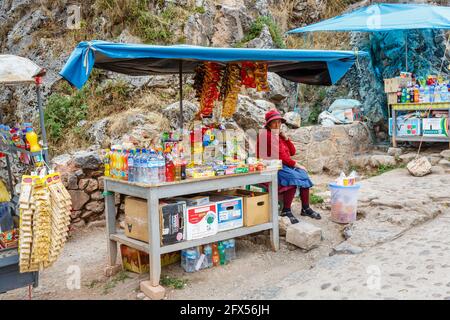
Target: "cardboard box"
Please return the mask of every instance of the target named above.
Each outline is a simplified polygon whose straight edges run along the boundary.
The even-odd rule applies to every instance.
[[[127,246],[123,244],[120,245],[120,250],[122,258],[122,265],[124,269],[133,272],[141,274],[143,273],[147,273],[150,271],[149,260],[149,255],[146,253],[133,248]],[[161,267],[173,264],[181,261],[181,257],[180,250],[176,252],[168,253],[161,255]]]
[[[269,194],[262,192],[257,192],[240,189],[231,190],[222,192],[221,194],[224,194],[242,197],[243,199],[243,224],[245,227],[249,227],[270,222],[270,211]]]
[[[397,92],[392,92],[394,93],[387,93],[387,98],[388,104],[396,104],[398,103]]]
[[[397,118],[396,125],[396,135],[399,136],[420,136],[422,133],[422,119],[417,118],[405,119],[401,118]],[[392,136],[392,130],[393,122],[391,117],[389,120],[389,135]]]
[[[182,197],[178,197],[172,198],[177,201],[182,201],[186,202],[186,205],[190,207],[193,206],[199,206],[206,205],[210,203],[210,200],[208,196],[204,196],[200,195],[199,196],[195,196],[189,197],[190,196]]]
[[[159,208],[160,221],[161,239],[161,245],[167,245],[183,241],[185,237],[186,206],[185,202],[177,202],[169,203],[161,202]],[[126,197],[125,202],[125,235],[131,238],[147,242],[149,241],[148,230],[147,207],[147,201],[143,199],[131,197]]]
[[[449,137],[449,122],[447,118],[427,118],[423,119],[423,134],[424,136],[433,137]]]
[[[218,232],[243,227],[243,201],[242,197],[237,197],[225,195],[214,195],[210,197],[211,202],[215,203],[217,207],[218,221]]]
[[[198,239],[216,234],[218,230],[218,223],[217,208],[215,203],[211,203],[204,206],[191,207],[187,207],[186,224],[186,239],[189,240]]]
[[[399,88],[407,87],[408,83],[412,82],[412,78],[410,77],[403,78],[397,77],[399,78],[394,78],[384,79],[384,87],[385,91],[383,92],[388,93],[397,92]]]

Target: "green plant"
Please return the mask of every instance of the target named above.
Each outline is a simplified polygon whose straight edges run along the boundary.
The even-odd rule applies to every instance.
[[[188,280],[184,279],[173,278],[167,275],[161,277],[161,285],[168,287],[172,287],[175,289],[183,289],[187,284]]]
[[[88,106],[87,104],[89,85],[87,85],[81,90],[77,91],[73,91],[71,95],[64,95],[55,93],[50,96],[45,107],[44,116],[47,131],[50,139],[54,142],[58,142],[63,136],[65,129],[75,127],[80,120],[85,120],[87,116]]]
[[[314,205],[317,204],[319,204],[324,203],[324,199],[320,196],[313,194],[311,194],[310,197],[310,203]]]
[[[92,289],[100,283],[100,281],[96,279],[92,280],[89,284],[85,285],[90,289]]]
[[[198,7],[195,7],[194,11],[195,13],[204,14],[206,11],[206,9],[202,6]]]
[[[282,33],[279,28],[277,24],[275,23],[271,17],[265,16],[259,16],[252,24],[248,32],[241,41],[236,44],[235,43],[235,47],[243,47],[245,43],[246,43],[258,37],[261,33],[264,27],[267,26],[271,35],[273,41],[277,48],[286,48],[283,38]]]
[[[126,279],[130,279],[131,278],[127,273],[126,271],[122,270],[116,274],[113,278],[104,285],[103,290],[103,294],[108,294],[111,289],[115,288],[115,287],[119,281],[123,283]]]

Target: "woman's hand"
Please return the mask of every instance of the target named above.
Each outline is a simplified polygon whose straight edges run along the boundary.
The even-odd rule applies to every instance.
[[[280,131],[279,134],[280,137],[285,140],[289,140],[288,139],[285,134],[284,132]]]
[[[307,171],[307,170],[304,166],[297,164],[296,163],[295,167],[301,169],[305,171]]]

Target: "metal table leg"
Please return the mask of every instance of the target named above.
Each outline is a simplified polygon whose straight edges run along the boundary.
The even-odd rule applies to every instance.
[[[107,183],[105,183],[105,216],[107,221],[106,225],[107,229],[107,234],[108,238],[107,240],[109,256],[109,262],[110,266],[115,266],[117,258],[117,242],[110,239],[110,235],[116,233],[116,219],[115,198],[113,192],[107,191],[107,186],[106,188]]]
[[[271,219],[274,227],[270,230],[271,244],[273,251],[279,251],[279,235],[278,212],[278,186],[277,175],[275,174],[272,179],[272,181],[269,186],[270,202],[271,214],[272,212]]]
[[[392,108],[392,137],[393,147],[395,148],[397,147],[396,134],[396,127],[397,129],[396,122],[396,114],[394,106]]]
[[[148,219],[149,249],[150,275],[150,281],[151,285],[155,287],[159,285],[160,279],[161,270],[160,251],[160,229],[159,206],[159,200],[156,194],[155,190],[150,190],[148,199]]]

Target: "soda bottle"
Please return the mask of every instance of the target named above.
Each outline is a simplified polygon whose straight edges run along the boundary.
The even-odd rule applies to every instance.
[[[220,261],[220,265],[224,265],[226,262],[225,252],[225,248],[222,242],[219,242],[218,249],[219,257]]]
[[[414,89],[414,101],[415,103],[419,103],[420,99],[419,95],[419,91],[418,86],[415,86]]]
[[[167,157],[166,161],[165,172],[166,182],[171,182],[175,181],[175,167],[174,165],[172,156],[169,154]]]
[[[30,128],[29,128],[26,134],[26,139],[30,147],[30,152],[39,152],[42,150],[38,142],[38,137],[36,133]],[[38,155],[33,157],[37,166],[41,166],[42,164],[43,159],[41,154]],[[17,134],[17,138],[20,139],[20,138]],[[17,129],[15,132],[17,133]]]
[[[213,243],[215,244],[212,244],[212,256],[213,266],[218,266],[220,263],[220,257],[218,249],[217,243]]]
[[[398,89],[397,94],[397,103],[402,103],[402,93],[401,89]]]
[[[404,88],[402,90],[402,98],[401,102],[403,103],[406,103],[407,101],[407,90],[408,89]]]
[[[103,161],[104,165],[104,174],[106,177],[110,177],[111,175],[111,154],[109,149],[106,149],[106,153]]]

